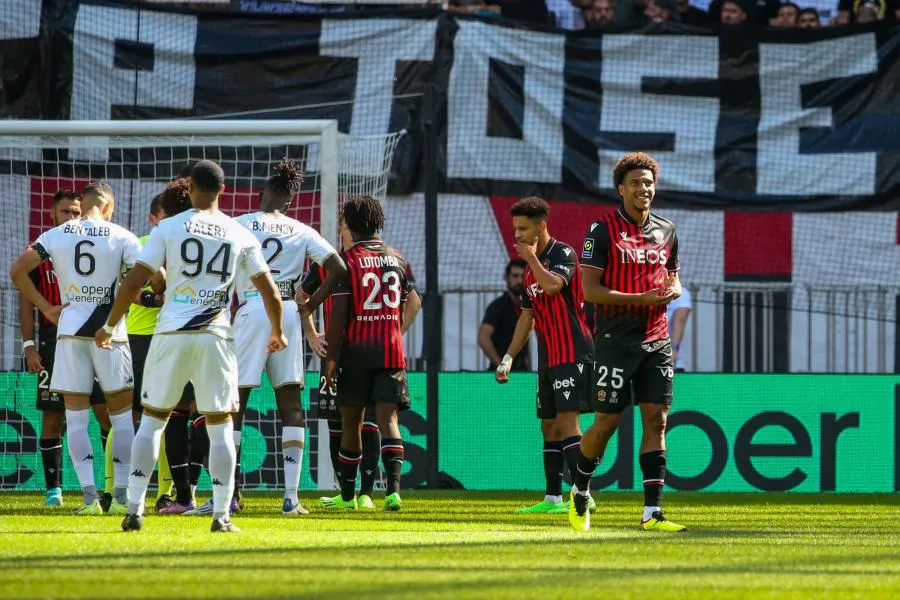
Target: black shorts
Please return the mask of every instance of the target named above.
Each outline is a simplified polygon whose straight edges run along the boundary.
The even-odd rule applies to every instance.
[[[65,408],[62,394],[50,391],[50,385],[54,362],[56,346],[56,330],[41,330],[39,334],[38,352],[44,369],[38,373],[38,382],[36,400],[36,409],[40,411],[59,412],[64,412]],[[95,378],[90,398],[91,405],[101,405],[106,403],[106,398]]]
[[[639,404],[644,403],[670,405],[673,399],[673,377],[675,372],[671,345],[668,339],[639,345],[616,343],[609,339],[595,344],[595,362],[593,376],[593,407],[596,412],[609,413],[619,413],[632,403]]]
[[[325,377],[321,375],[319,386],[310,390],[311,400],[311,405],[316,406],[316,418],[332,421],[340,421],[341,417],[337,400],[337,390],[333,388],[328,388],[325,384]],[[367,407],[364,417],[364,421],[373,423],[377,423],[375,412],[373,407]]]
[[[370,369],[355,367],[345,367],[340,370],[337,383],[337,394],[336,405],[351,407],[368,407],[383,403],[395,404],[399,410],[406,410],[410,408],[410,400],[408,391],[407,374],[405,369]]]
[[[589,401],[591,389],[591,365],[580,363],[568,363],[546,368],[538,371],[538,384],[536,413],[539,419],[554,419],[559,412],[575,411],[579,413],[590,412],[590,406]]]

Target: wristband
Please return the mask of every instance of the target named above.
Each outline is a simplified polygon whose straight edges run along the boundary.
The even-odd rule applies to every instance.
[[[31,347],[35,347],[35,342],[32,340],[25,340],[23,343],[23,351]]]
[[[112,335],[113,334],[115,330],[115,326],[111,326],[107,324],[104,324],[103,328],[103,331],[110,335]]]
[[[673,350],[678,351],[680,350],[680,343],[672,343],[671,345]]]

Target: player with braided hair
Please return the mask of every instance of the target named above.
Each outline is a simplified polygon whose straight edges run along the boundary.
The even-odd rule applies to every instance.
[[[312,228],[284,214],[303,185],[303,174],[293,161],[284,158],[267,181],[261,196],[260,211],[238,217],[237,221],[255,235],[261,244],[273,278],[279,288],[284,306],[284,332],[288,339],[288,349],[272,355],[266,353],[267,342],[266,313],[258,291],[249,279],[239,279],[235,286],[238,306],[234,322],[234,334],[238,357],[238,374],[241,411],[235,419],[234,444],[239,450],[242,420],[252,389],[260,385],[262,371],[266,370],[275,393],[278,412],[282,422],[282,450],[285,478],[285,489],[282,513],[286,515],[304,514],[308,512],[299,502],[298,495],[305,435],[305,416],[301,403],[301,394],[304,384],[304,368],[301,319],[309,319],[312,313],[346,276],[347,269],[334,247]],[[321,286],[306,303],[297,303],[299,284],[307,259],[323,266],[328,274]]]

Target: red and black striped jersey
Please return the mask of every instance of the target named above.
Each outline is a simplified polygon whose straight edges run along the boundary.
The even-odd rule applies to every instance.
[[[669,272],[679,271],[678,241],[674,223],[651,213],[644,225],[639,225],[621,209],[594,222],[586,233],[582,251],[582,263],[584,267],[603,271],[602,284],[612,290],[632,294],[639,294],[661,287]],[[598,305],[596,313],[596,336],[612,337],[640,342],[651,342],[669,338],[665,306],[625,305]]]
[[[51,260],[46,260],[28,274],[40,294],[52,305],[56,306],[62,304],[58,282]],[[38,311],[39,326],[42,328],[56,328],[56,325],[49,321],[43,314]]]
[[[408,295],[412,289],[407,274],[407,262],[396,250],[386,245],[379,239],[360,241],[341,254],[348,268],[348,277],[337,286],[334,295],[350,295],[350,314],[341,353],[341,362],[357,364],[361,362],[373,369],[405,368],[406,362],[401,328],[403,307]]]
[[[594,344],[583,310],[583,295],[577,254],[571,246],[552,238],[539,258],[544,268],[563,280],[564,286],[558,294],[551,296],[545,293],[538,282],[530,266],[526,268],[524,278],[524,290],[522,296],[522,308],[533,312],[535,327],[539,341],[540,368],[547,368],[570,363],[585,363],[593,361]]]
[[[305,275],[301,284],[301,290],[308,296],[312,296],[321,285],[325,278],[326,272],[323,266],[310,260],[309,269]],[[328,296],[323,303],[323,310],[326,331],[332,304],[332,296]],[[406,262],[406,277],[411,289],[415,289],[415,278],[410,264]]]

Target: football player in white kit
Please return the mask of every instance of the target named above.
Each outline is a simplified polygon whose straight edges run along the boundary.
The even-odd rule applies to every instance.
[[[259,211],[240,216],[235,219],[249,230],[261,244],[263,252],[286,308],[284,315],[284,332],[288,340],[288,349],[276,354],[267,354],[266,315],[259,293],[250,279],[244,276],[238,279],[236,289],[238,307],[234,321],[234,337],[237,350],[241,416],[235,418],[235,444],[240,452],[240,422],[253,388],[260,387],[262,371],[266,371],[274,391],[279,415],[282,421],[282,451],[285,480],[285,490],[282,511],[285,515],[308,514],[298,498],[305,434],[305,418],[300,396],[304,385],[304,358],[301,316],[295,301],[307,259],[324,266],[329,274],[321,287],[328,287],[318,298],[312,297],[304,307],[306,316],[346,277],[347,269],[334,247],[312,228],[284,214],[302,185],[303,175],[294,162],[284,158],[265,185]]]
[[[124,322],[110,329],[108,351],[96,348],[92,341],[96,329],[104,323],[110,312],[120,279],[135,263],[141,248],[138,238],[128,230],[109,221],[114,211],[114,193],[108,184],[96,181],[85,188],[82,201],[82,221],[69,221],[42,234],[13,264],[10,275],[25,297],[52,322],[58,322],[57,341],[50,391],[64,395],[69,453],[84,495],[84,504],[75,511],[76,515],[103,515],[94,478],[93,447],[88,434],[90,396],[96,377],[107,399],[113,436],[114,501],[110,505],[109,514],[124,514],[131,449],[134,433],[131,412],[133,381],[130,349]],[[27,274],[45,260],[51,260],[58,277],[62,306],[51,306],[38,292]],[[126,305],[133,301],[135,294],[122,299]]]
[[[128,297],[135,296],[155,271],[166,265],[166,294],[145,364],[145,373],[151,376],[143,383],[142,397],[143,417],[133,443],[128,492],[128,509],[122,524],[123,531],[136,531],[142,528],[146,491],[159,453],[161,440],[169,415],[178,402],[187,383],[193,383],[198,411],[205,414],[210,443],[208,467],[213,486],[213,532],[231,532],[239,530],[231,521],[228,508],[234,485],[235,451],[232,434],[232,413],[238,409],[237,367],[228,309],[232,287],[237,277],[248,277],[260,292],[270,326],[268,351],[281,351],[287,344],[282,331],[282,304],[257,240],[239,224],[218,210],[218,198],[224,189],[224,172],[215,162],[204,160],[194,165],[190,175],[189,192],[193,209],[161,221],[151,233],[132,271],[122,285],[122,293],[113,306],[105,325],[95,333],[96,345],[103,347],[109,345],[110,335],[128,309]]]

